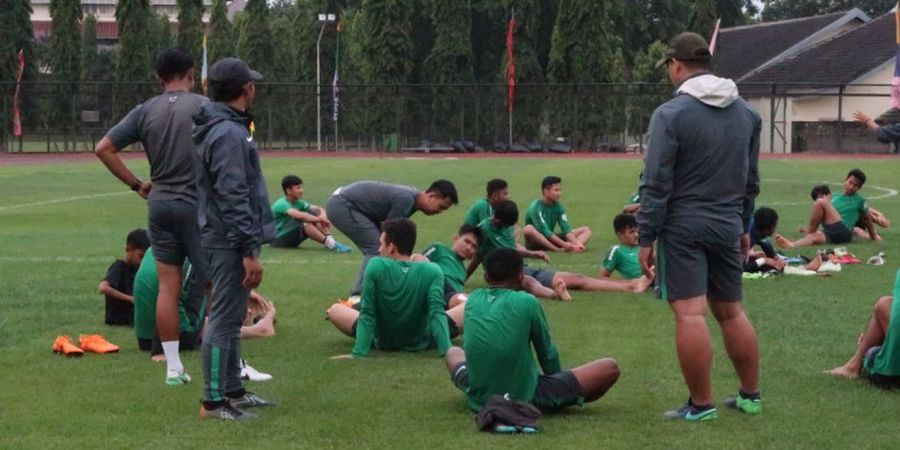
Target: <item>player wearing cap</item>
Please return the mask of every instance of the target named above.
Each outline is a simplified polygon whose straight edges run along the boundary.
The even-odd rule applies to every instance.
[[[212,297],[202,349],[202,362],[205,381],[204,397],[200,416],[228,420],[249,420],[257,417],[239,408],[255,406],[268,406],[273,404],[244,389],[240,375],[240,328],[247,310],[251,290],[262,282],[262,268],[259,258],[261,245],[274,239],[274,228],[265,181],[260,166],[258,151],[249,130],[252,118],[248,112],[256,96],[255,82],[261,81],[263,77],[238,58],[225,58],[216,62],[210,69],[208,78],[213,102],[205,103],[194,119],[194,138],[202,243],[208,255],[209,272],[212,283]]]
[[[717,417],[711,390],[712,351],[705,313],[710,309],[721,327],[726,349],[740,380],[739,394],[724,401],[726,405],[747,413],[759,413],[762,409],[758,388],[759,355],[755,330],[742,309],[742,263],[749,251],[748,229],[759,187],[758,158],[761,118],[739,97],[736,85],[730,80],[717,77],[709,73],[711,54],[705,39],[694,33],[681,33],[670,40],[666,56],[656,66],[667,66],[668,76],[677,89],[675,97],[654,110],[649,129],[649,144],[639,193],[641,205],[638,213],[640,260],[644,273],[651,274],[652,243],[657,242],[657,273],[661,295],[674,311],[676,348],[683,375],[690,392],[689,400],[683,407],[667,412],[666,417],[687,420],[711,420]]]
[[[111,173],[148,201],[148,232],[156,261],[159,278],[159,295],[157,300],[156,321],[167,364],[166,384],[181,385],[190,381],[190,377],[185,371],[179,356],[179,315],[178,302],[182,285],[182,265],[186,257],[194,265],[199,284],[205,282],[205,263],[197,221],[197,202],[191,140],[191,118],[207,98],[190,92],[194,85],[193,64],[191,56],[179,49],[170,49],[159,54],[156,59],[156,74],[164,88],[164,92],[135,107],[100,141],[95,150],[97,156]],[[150,166],[150,181],[143,181],[132,173],[117,154],[120,150],[139,141],[145,149]]]

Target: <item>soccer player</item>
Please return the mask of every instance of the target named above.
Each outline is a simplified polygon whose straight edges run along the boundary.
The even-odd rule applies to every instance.
[[[470,208],[465,216],[464,223],[476,227],[485,219],[490,218],[493,214],[493,205],[509,199],[508,189],[508,185],[506,181],[502,179],[492,179],[487,184],[487,197],[477,200]]]
[[[326,206],[327,216],[333,225],[353,241],[363,254],[363,260],[353,287],[350,293],[351,297],[359,295],[363,278],[369,259],[379,255],[379,243],[382,221],[398,218],[408,218],[417,211],[421,211],[427,216],[439,214],[458,203],[458,197],[454,184],[446,180],[436,180],[424,191],[411,187],[372,181],[360,181],[338,188],[329,199]]]
[[[479,411],[491,395],[507,395],[512,400],[531,403],[545,411],[551,411],[598,400],[617,382],[620,372],[617,362],[611,358],[603,358],[569,370],[562,370],[558,351],[551,337],[547,321],[539,301],[532,295],[520,290],[524,278],[522,258],[514,249],[503,248],[493,252],[487,257],[485,275],[489,288],[474,290],[465,306],[463,348],[453,347],[447,353],[445,361],[454,385],[465,393],[468,406],[474,411]],[[542,370],[536,368],[532,350]]]
[[[900,302],[895,301],[900,295],[900,270],[894,280],[893,297],[889,296],[881,297],[874,306],[873,313],[865,330],[858,340],[856,351],[850,360],[843,365],[825,372],[851,379],[857,378],[861,375],[865,376],[876,386],[885,389],[900,389]]]
[[[125,249],[125,258],[117,260],[109,267],[106,274],[98,286],[99,293],[105,296],[105,323],[109,325],[124,325],[129,326],[134,323],[134,303],[133,290],[135,282],[135,275],[149,246],[149,239],[144,229],[137,229],[132,231],[127,235]]]
[[[618,271],[623,278],[628,279],[640,278],[643,274],[638,258],[639,246],[639,234],[636,220],[634,215],[624,213],[614,217],[614,229],[620,244],[612,247],[608,252],[603,262],[599,277],[608,279],[613,272]]]
[[[207,99],[191,92],[195,84],[192,57],[181,49],[170,49],[159,54],[156,59],[156,74],[164,89],[163,93],[146,101],[129,112],[97,145],[95,153],[111,173],[148,201],[148,232],[158,267],[160,285],[156,320],[166,359],[166,384],[174,385],[187,383],[191,378],[185,371],[179,355],[179,336],[178,297],[182,285],[181,268],[185,258],[192,262],[201,280],[206,284],[205,267],[206,261],[200,241],[200,233],[197,221],[197,196],[191,135],[192,117]],[[119,151],[136,142],[141,142],[145,149],[150,166],[150,181],[142,181],[131,172],[118,155]]]
[[[443,291],[448,310],[464,302],[468,296],[464,293],[464,287],[467,277],[465,262],[475,256],[482,234],[480,228],[465,223],[453,238],[453,246],[447,246],[441,243],[434,243],[425,248],[422,254],[413,254],[411,260],[416,262],[429,261],[439,266],[443,274]]]
[[[380,236],[379,257],[372,258],[366,268],[359,307],[359,311],[342,303],[336,303],[327,310],[328,319],[343,333],[356,339],[351,354],[334,356],[333,359],[358,358],[367,356],[373,347],[379,350],[416,352],[435,347],[439,356],[443,356],[450,346],[451,328],[455,332],[462,329],[463,304],[445,312],[443,275],[439,267],[434,263],[410,261],[416,238],[416,226],[410,219],[392,219],[384,222]]]
[[[237,58],[223,58],[211,66],[208,79],[214,102],[205,103],[195,117],[194,140],[203,246],[206,250],[212,285],[208,324],[204,334],[202,359],[205,387],[200,417],[232,421],[252,420],[258,417],[240,408],[269,405],[273,404],[244,389],[241,377],[240,328],[246,314],[251,290],[262,282],[263,270],[259,258],[261,246],[274,238],[274,228],[265,180],[261,170],[258,151],[249,130],[251,118],[248,112],[256,97],[256,82],[262,81],[262,75]]]
[[[543,178],[541,185],[542,191],[542,197],[533,201],[529,207],[526,216],[526,225],[524,229],[526,248],[550,251],[565,251],[582,252],[591,236],[590,227],[584,226],[572,229],[569,223],[566,210],[560,202],[561,192],[561,178],[553,176]],[[553,233],[559,224],[559,234]]]
[[[276,237],[271,243],[271,247],[296,248],[308,237],[322,244],[328,249],[341,253],[346,253],[352,251],[349,247],[336,241],[331,235],[331,224],[323,208],[309,203],[302,199],[303,193],[303,180],[294,175],[287,175],[282,180],[281,184],[284,194],[272,204],[272,213],[275,221]]]
[[[776,243],[783,248],[791,248],[823,244],[840,244],[849,243],[855,235],[861,238],[875,240],[881,240],[873,228],[867,231],[870,222],[885,223],[883,215],[870,209],[864,197],[858,193],[866,181],[866,175],[859,169],[853,169],[848,174],[845,180],[842,193],[832,195],[827,185],[817,185],[810,194],[814,202],[810,217],[809,227],[800,230],[808,234],[796,241],[792,241],[780,235],[775,236]],[[862,220],[863,229],[855,225]]]

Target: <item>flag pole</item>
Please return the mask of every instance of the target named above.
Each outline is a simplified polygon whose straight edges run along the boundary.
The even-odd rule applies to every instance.
[[[508,25],[506,38],[507,56],[507,90],[508,112],[508,145],[512,146],[513,138],[513,115],[516,80],[516,73],[514,57],[514,33],[516,26],[515,10],[512,8]]]

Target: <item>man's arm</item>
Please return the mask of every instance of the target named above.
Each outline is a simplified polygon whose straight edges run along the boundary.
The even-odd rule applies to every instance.
[[[542,308],[535,298],[532,307],[532,317],[530,337],[539,363],[545,375],[550,375],[561,371],[561,367],[558,350],[551,338],[548,325]]]
[[[480,254],[476,254],[469,263],[467,269],[466,279],[468,280],[481,263],[481,259]]]
[[[663,114],[657,109],[652,118],[649,129],[650,143],[645,156],[644,173],[639,189],[641,202],[637,218],[639,229],[641,247],[649,247],[655,241],[664,221],[667,211],[667,203],[673,189],[674,168],[678,147],[678,143]]]
[[[522,245],[517,243],[515,250],[524,258],[528,258],[539,259],[549,263],[550,259],[544,251],[536,250],[530,250]]]
[[[104,280],[100,282],[98,289],[100,294],[114,298],[118,300],[127,302],[131,303],[135,302],[133,296],[124,293],[112,287],[108,281]]]
[[[760,143],[759,140],[761,129],[761,122],[757,116],[755,116],[756,120],[755,127],[751,137],[750,146],[749,144],[747,183],[742,216],[743,222],[743,231],[746,235],[749,231],[749,225],[752,218],[755,207],[755,199],[760,192],[760,179],[758,166],[759,150]]]
[[[367,356],[371,348],[374,338],[376,322],[375,318],[377,305],[376,304],[377,287],[375,281],[379,274],[377,273],[381,265],[377,259],[368,263],[364,276],[363,284],[361,289],[362,295],[360,302],[360,313],[357,321],[357,325],[355,343],[350,356],[357,357],[363,357]]]
[[[238,133],[228,133],[210,142],[206,155],[208,176],[212,181],[215,200],[219,210],[221,219],[228,227],[226,238],[232,248],[240,249],[246,256],[257,253],[260,246],[254,226],[254,212],[250,205],[250,187],[248,177],[249,166],[243,140]]]
[[[428,319],[432,336],[435,343],[438,356],[444,356],[449,349],[451,345],[448,322],[449,318],[445,312],[445,302],[443,296],[443,275],[439,268],[435,267],[431,274],[431,281],[427,290],[428,312]]]
[[[140,140],[139,120],[143,110],[140,105],[131,111],[101,139],[95,148],[95,154],[113,175],[145,199],[153,184],[149,181],[143,181],[135,175],[124,163],[118,153],[122,149]]]
[[[327,219],[324,217],[318,216],[305,212],[299,210],[295,208],[289,208],[286,212],[286,214],[294,219],[304,222],[308,223],[327,222]]]

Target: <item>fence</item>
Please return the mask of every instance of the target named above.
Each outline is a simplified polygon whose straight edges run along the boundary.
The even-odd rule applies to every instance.
[[[510,114],[506,105],[507,87],[501,84],[368,86],[364,85],[339,85],[339,111],[335,117],[333,86],[324,83],[321,88],[321,130],[317,128],[316,84],[261,83],[252,112],[255,118],[256,139],[263,148],[288,150],[320,148],[326,151],[410,150],[429,151],[623,151],[641,149],[652,110],[672,95],[671,85],[641,83],[613,84],[517,85],[514,111]],[[813,151],[857,152],[890,152],[892,147],[878,143],[862,126],[852,120],[851,113],[859,109],[874,117],[889,107],[890,85],[740,84],[739,90],[763,119],[761,150],[779,153]],[[111,126],[141,100],[157,94],[160,86],[149,83],[80,82],[74,83],[35,82],[22,85],[21,108],[25,132],[22,137],[11,136],[11,126],[4,126],[0,135],[0,150],[8,152],[70,152],[89,151]],[[0,84],[3,94],[0,117],[10,125],[13,84]]]

